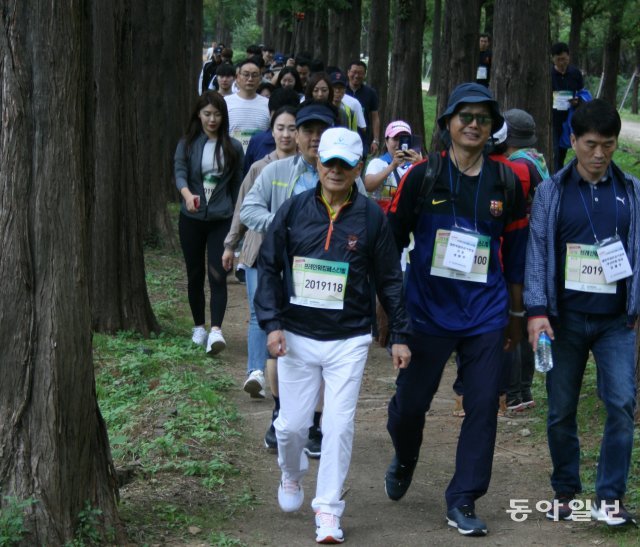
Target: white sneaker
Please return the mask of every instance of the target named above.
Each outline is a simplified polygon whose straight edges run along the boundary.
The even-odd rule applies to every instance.
[[[208,337],[206,348],[206,352],[208,356],[213,356],[221,352],[226,347],[226,343],[222,334],[221,330],[213,330],[209,332]]]
[[[304,498],[304,492],[300,482],[282,478],[278,490],[278,502],[281,508],[285,512],[293,512],[299,510],[302,505]]]
[[[317,512],[315,517],[316,527],[316,542],[322,544],[338,544],[344,542],[344,534],[340,527],[340,520],[338,516],[330,513]]]
[[[251,398],[265,398],[265,393],[264,388],[265,384],[265,380],[263,372],[259,370],[253,370],[250,374],[245,382],[243,387],[244,391],[250,394]]]
[[[208,334],[205,328],[201,326],[197,326],[192,329],[192,342],[197,345],[205,347],[204,346],[207,344]]]

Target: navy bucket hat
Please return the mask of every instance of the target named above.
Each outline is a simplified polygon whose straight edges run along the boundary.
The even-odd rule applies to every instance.
[[[446,110],[440,115],[437,121],[440,129],[446,130],[446,122],[454,113],[461,104],[466,103],[488,103],[493,120],[491,132],[493,133],[499,130],[504,123],[504,119],[500,112],[498,103],[493,97],[489,89],[483,85],[474,83],[464,83],[457,86],[450,94]]]

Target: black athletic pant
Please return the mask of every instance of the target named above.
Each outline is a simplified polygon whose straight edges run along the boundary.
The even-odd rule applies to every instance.
[[[205,267],[205,250],[207,255],[207,269],[211,295],[210,309],[211,315],[211,326],[221,326],[225,315],[227,300],[226,272],[223,268],[221,259],[224,251],[224,240],[230,228],[231,218],[212,221],[203,221],[179,214],[179,237],[186,265],[188,281],[188,298],[195,326],[205,324],[205,293],[204,289]]]

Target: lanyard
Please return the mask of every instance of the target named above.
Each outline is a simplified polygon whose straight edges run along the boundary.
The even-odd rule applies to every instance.
[[[450,156],[449,158],[449,177],[451,200],[455,227],[459,227],[457,223],[457,217],[455,205],[455,202],[457,198],[462,173],[459,171],[456,182],[456,190],[455,194],[453,188],[452,171],[451,167],[452,163]],[[477,223],[477,209],[480,186],[481,186],[482,179],[485,162],[483,162],[480,172],[476,192],[474,210],[474,228],[476,232],[478,232]]]
[[[581,190],[578,182],[578,190],[580,195],[582,199],[583,205],[593,233],[595,242],[598,243],[598,240],[593,222],[582,191]],[[615,223],[616,227],[615,232],[615,236],[618,236],[618,219],[617,192],[615,186],[615,180],[609,171],[609,175],[611,178],[611,182],[614,196],[615,218]],[[591,187],[591,192],[593,195],[593,187]]]

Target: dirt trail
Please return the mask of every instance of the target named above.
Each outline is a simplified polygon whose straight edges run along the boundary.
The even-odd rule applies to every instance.
[[[446,525],[444,493],[453,471],[455,448],[461,420],[451,415],[454,366],[448,366],[428,417],[420,460],[409,492],[401,502],[392,502],[385,495],[383,484],[384,473],[392,455],[392,446],[386,430],[386,405],[393,391],[395,376],[387,355],[382,349],[372,346],[359,401],[351,469],[345,485],[347,506],[342,521],[347,546],[382,546],[392,544],[404,547],[459,544],[520,546],[529,545],[617,545],[615,538],[604,531],[598,523],[584,522],[555,523],[547,521],[534,507],[537,501],[547,499],[550,493],[548,474],[550,468],[546,442],[535,444],[530,437],[521,435],[521,431],[530,425],[530,417],[525,415],[500,419],[490,492],[477,503],[477,513],[488,522],[489,534],[486,538],[465,538]],[[239,387],[232,394],[244,419],[246,447],[242,463],[248,484],[257,499],[254,509],[238,515],[225,525],[225,532],[251,546],[316,546],[313,513],[309,505],[314,493],[317,462],[311,461],[310,472],[305,480],[305,503],[299,512],[288,514],[281,512],[277,504],[276,491],[280,475],[276,455],[263,448],[263,436],[269,423],[273,402],[269,397],[262,401],[252,400],[241,390],[246,364],[246,329],[248,317],[245,289],[230,279],[229,305],[224,330],[228,345],[224,357]],[[524,523],[513,522],[507,512],[510,499],[528,499],[533,512]]]

